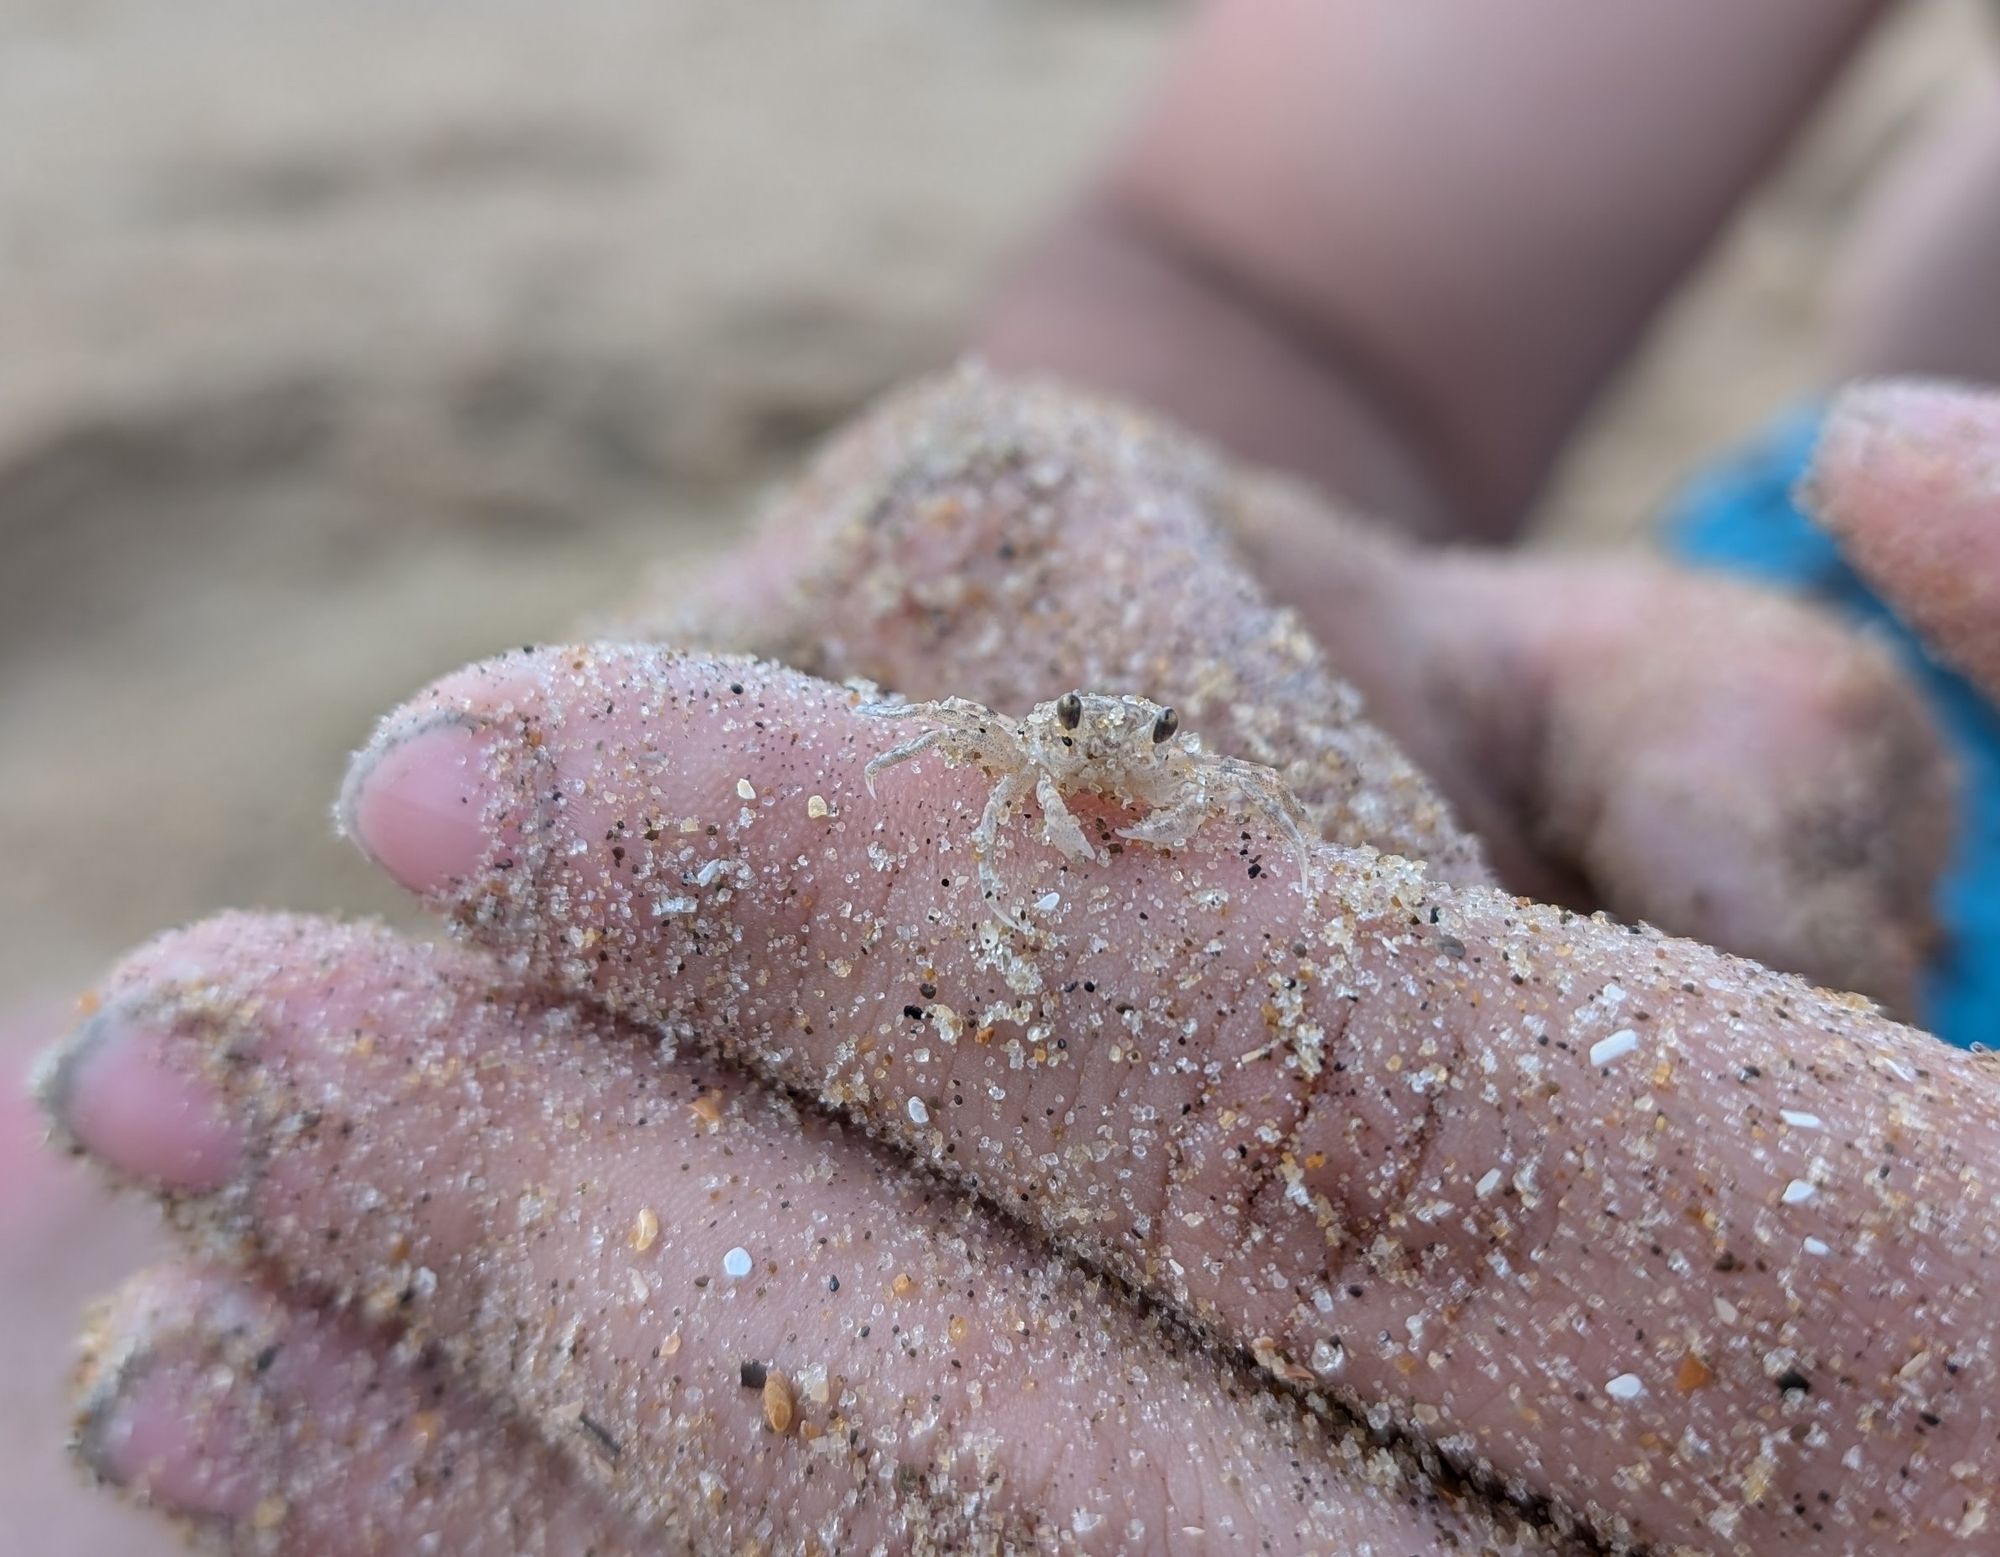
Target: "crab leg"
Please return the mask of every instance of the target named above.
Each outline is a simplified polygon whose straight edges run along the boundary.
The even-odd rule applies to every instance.
[[[864,768],[864,782],[871,797],[875,794],[874,781],[878,773],[911,759],[937,744],[947,732],[942,728],[935,728],[872,759]]]
[[[1044,770],[1039,772],[1035,790],[1037,800],[1043,812],[1043,835],[1046,841],[1072,860],[1095,860],[1098,856],[1064,801],[1052,776]]]
[[[1314,896],[1310,875],[1311,848],[1307,839],[1320,840],[1320,831],[1311,814],[1297,796],[1272,770],[1227,756],[1220,761],[1223,772],[1232,783],[1236,797],[1258,810],[1287,836],[1299,863],[1302,891],[1309,902]]]
[[[1212,797],[1205,785],[1198,785],[1188,796],[1170,806],[1155,811],[1140,821],[1119,830],[1119,836],[1172,850],[1184,847],[1204,820],[1213,813]]]
[[[1026,788],[1025,770],[1017,770],[1004,775],[991,791],[980,820],[971,835],[982,892],[994,916],[1023,932],[1032,928],[1017,914],[1007,912],[999,906],[1004,889],[993,860],[999,826],[1022,796]]]

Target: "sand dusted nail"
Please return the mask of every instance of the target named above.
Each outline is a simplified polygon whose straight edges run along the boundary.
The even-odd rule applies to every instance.
[[[73,1451],[85,1470],[106,1485],[189,1528],[204,1547],[232,1552],[343,1557],[419,1551],[619,1557],[648,1548],[642,1537],[540,1443],[452,1384],[430,1357],[402,1355],[353,1324],[221,1269],[170,1266],[139,1273],[93,1311],[78,1371]]]
[[[71,1439],[72,1452],[89,1475],[182,1517],[229,1521],[247,1519],[270,1529],[282,1523],[282,1504],[271,1504],[257,1491],[253,1447],[262,1406],[258,1359],[276,1343],[272,1325],[250,1325],[241,1305],[218,1302],[208,1314],[167,1297],[140,1298],[137,1282],[129,1299],[98,1305],[86,1334],[78,1374],[78,1408]]]
[[[492,788],[486,765],[491,743],[483,735],[483,724],[443,710],[424,712],[414,719],[387,723],[352,766],[336,812],[336,826],[404,888],[423,895],[442,892],[477,869],[486,848],[485,816]]]
[[[46,1056],[37,1072],[37,1092],[57,1131],[72,1144],[118,1172],[174,1191],[199,1193],[219,1189],[234,1174],[242,1153],[242,1134],[212,1080],[196,1071],[184,1049],[161,1024],[135,1009],[114,1007],[101,1011]]]

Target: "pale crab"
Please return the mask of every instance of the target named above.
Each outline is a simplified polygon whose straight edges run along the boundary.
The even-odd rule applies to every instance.
[[[1002,885],[992,860],[999,828],[1031,791],[1040,805],[1043,840],[1071,860],[1095,860],[1099,857],[1063,799],[1065,794],[1094,793],[1149,812],[1117,835],[1172,851],[1184,847],[1202,823],[1239,803],[1261,813],[1286,836],[1298,854],[1302,888],[1311,899],[1308,836],[1318,836],[1312,817],[1273,769],[1207,751],[1193,733],[1180,733],[1176,711],[1140,697],[1091,694],[1073,690],[1016,720],[965,699],[863,705],[859,712],[882,719],[930,721],[934,728],[870,760],[863,773],[871,796],[878,773],[934,748],[949,766],[977,765],[996,780],[972,837],[980,884],[996,917],[1019,930],[1032,929],[1021,916],[1001,910]]]

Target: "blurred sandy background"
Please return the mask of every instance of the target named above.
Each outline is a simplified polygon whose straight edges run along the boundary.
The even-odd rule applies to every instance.
[[[967,307],[1120,119],[1175,13],[1144,0],[868,0],[723,6],[387,0],[0,0],[0,795],[0,1003],[79,987],[123,944],[225,904],[391,910],[398,905],[328,833],[327,810],[344,758],[377,712],[441,670],[500,646],[558,635],[578,613],[621,592],[640,559],[716,546],[813,437],[894,379],[946,360]],[[1553,494],[1542,533],[1563,542],[1633,536],[1688,466],[1814,383],[1829,243],[1868,177],[1978,49],[1972,0],[1940,0],[1897,23],[1672,316]],[[0,1456],[49,1455],[43,1404],[60,1364],[31,1326],[6,1326]],[[128,1549],[113,1518],[65,1542],[32,1534],[68,1489],[59,1475],[0,1519],[44,1556]],[[48,1245],[49,1299],[130,1253]]]

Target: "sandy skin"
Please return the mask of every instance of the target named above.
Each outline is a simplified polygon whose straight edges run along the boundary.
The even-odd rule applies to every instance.
[[[1954,769],[1923,703],[1882,646],[1795,601],[1633,557],[1569,558],[1421,547],[1217,452],[1138,409],[1036,380],[1012,380],[968,366],[898,392],[835,438],[738,555],[704,575],[670,568],[606,635],[745,650],[835,680],[861,675],[913,698],[964,696],[1016,716],[1072,687],[1143,695],[1172,704],[1214,749],[1277,768],[1333,841],[1425,860],[1441,880],[1503,883],[1540,899],[1608,909],[1915,1012],[1917,981],[1936,938],[1929,897],[1950,848]]]
[[[1685,942],[1540,907],[1361,848],[1317,850],[1302,892],[1290,843],[1258,816],[1216,815],[1171,850],[1117,837],[1136,817],[1085,792],[1065,798],[1104,858],[1081,862],[1040,842],[1030,814],[1003,835],[996,866],[1046,913],[1022,936],[985,914],[970,844],[991,780],[918,757],[866,792],[865,767],[896,739],[852,691],[761,662],[612,644],[518,654],[451,677],[390,721],[349,782],[349,827],[389,873],[442,908],[506,968],[326,926],[237,918],[142,952],[105,987],[105,1011],[56,1068],[50,1097],[77,1140],[120,1172],[166,1190],[184,1225],[232,1256],[252,1246],[300,1291],[329,1291],[442,1347],[456,1387],[504,1398],[566,1469],[605,1491],[604,1540],[638,1520],[709,1541],[736,1529],[716,1510],[644,1502],[598,1462],[644,1468],[645,1497],[685,1489],[668,1468],[698,1465],[727,1487],[769,1461],[763,1392],[742,1437],[695,1416],[632,1417],[636,1340],[540,1372],[517,1343],[638,1296],[617,1238],[681,1257],[702,1220],[640,1204],[543,1225],[503,1193],[554,1151],[586,1199],[635,1164],[642,1098],[691,1087],[694,1121],[720,1124],[730,1081],[633,1045],[636,1031],[704,1041],[831,1106],[1202,1329],[1294,1391],[1331,1393],[1416,1447],[1581,1509],[1605,1536],[1704,1550],[1992,1549],[1993,1345],[1982,1276],[1997,1239],[1984,1172],[2000,1128],[1989,1061],[1953,1053],[1846,1000]],[[1405,1462],[1357,1490],[1351,1439],[1309,1451],[1339,1465],[1324,1525],[1301,1526],[1296,1492],[1237,1477],[1223,1446],[1212,1460],[1247,1529],[1288,1529],[1291,1541],[1447,1539],[1433,1488]],[[784,1115],[749,1111],[725,1154],[730,1203],[885,1228],[936,1238],[934,1195],[843,1212],[819,1158],[788,1166]],[[1103,1484],[1011,1463],[979,1530],[1019,1535],[1095,1518]],[[1231,1421],[1202,1368],[1182,1358],[1167,1392],[1177,1454],[1190,1421]],[[936,1514],[890,1489],[841,1513],[916,1531]],[[1008,1253],[1032,1289],[1087,1277]],[[781,1475],[787,1517],[809,1524],[827,1511]],[[755,1276],[748,1237],[721,1251],[723,1280]],[[1058,1372],[1094,1421],[1105,1380]],[[892,1262],[887,1299],[911,1300],[929,1277]],[[257,1499],[223,1527],[246,1550],[259,1541]],[[295,1490],[316,1508],[343,1495],[322,1469]],[[104,1340],[109,1355],[151,1335],[142,1316]]]
[[[96,1473],[189,1515],[225,1549],[364,1553],[443,1537],[449,1549],[573,1554],[673,1550],[1494,1552],[1528,1555],[1569,1549],[1516,1518],[1488,1516],[1422,1470],[1209,1356],[1111,1286],[1013,1235],[964,1196],[733,1074],[663,1055],[649,1035],[532,994],[477,954],[412,945],[379,928],[236,915],[172,935],[137,953],[102,990],[104,1006],[52,1068],[47,1093],[76,1138],[123,1178],[164,1194],[183,1233],[227,1262],[251,1249],[288,1292],[334,1299],[334,1316],[210,1277],[144,1276],[98,1320],[78,1441]],[[114,1122],[136,1097],[151,1102],[150,1134]]]
[[[1985,1167],[2000,1149],[1992,1067],[1842,999],[1694,944],[1438,881],[1408,862],[1330,847],[1316,858],[1310,911],[1280,841],[1251,818],[1211,827],[1174,854],[1133,848],[1085,869],[1019,831],[1004,858],[1022,893],[1060,899],[1032,939],[997,933],[986,920],[968,843],[987,796],[982,774],[914,762],[872,802],[861,771],[892,739],[844,690],[761,664],[615,646],[516,655],[450,678],[389,726],[353,786],[356,833],[393,870],[529,976],[670,1033],[705,1036],[769,1076],[812,1093],[1303,1383],[1326,1387],[1515,1484],[1586,1507],[1602,1527],[1705,1550],[1865,1549],[1889,1533],[1981,1540],[1995,1476],[1995,1322],[1980,1282],[2000,1243]],[[460,859],[430,857],[421,880],[401,852],[402,804],[421,783],[461,801]]]

